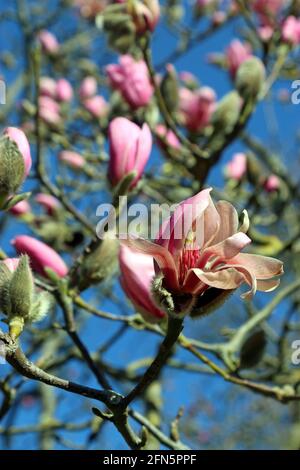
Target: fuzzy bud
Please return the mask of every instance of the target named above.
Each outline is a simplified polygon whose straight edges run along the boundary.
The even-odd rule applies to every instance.
[[[78,270],[74,275],[71,281],[74,285],[78,286],[78,290],[82,291],[94,284],[97,284],[109,278],[114,274],[117,264],[119,246],[118,239],[110,237],[109,233],[107,233],[102,240],[97,240],[90,248],[81,265]]]
[[[237,74],[235,83],[237,91],[239,92],[240,96],[246,100],[256,99],[260,93],[264,84],[266,76],[265,72],[265,68],[261,60],[256,57],[251,57],[244,62],[239,68]]]
[[[218,104],[212,118],[212,123],[217,131],[223,132],[221,134],[226,134],[230,132],[234,127],[238,120],[240,112],[241,106],[241,99],[239,95],[236,91],[232,91],[225,96]]]
[[[178,81],[176,71],[172,64],[167,64],[167,71],[162,81],[160,86],[162,95],[167,108],[169,112],[173,112],[177,110],[179,102],[179,98]]]
[[[0,204],[4,202],[9,195],[14,194],[18,190],[22,183],[24,179],[25,175],[25,165],[23,157],[16,143],[9,138],[5,136],[0,138]]]

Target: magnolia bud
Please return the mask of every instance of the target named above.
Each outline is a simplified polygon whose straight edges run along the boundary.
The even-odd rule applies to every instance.
[[[262,62],[259,58],[255,57],[251,57],[244,62],[239,68],[236,77],[235,85],[241,97],[242,97],[246,100],[252,99],[256,99],[261,91],[266,77],[265,68]]]
[[[9,289],[11,306],[11,316],[19,316],[24,318],[28,317],[31,308],[33,295],[34,285],[33,278],[31,270],[29,266],[29,259],[27,255],[21,256],[21,257],[17,267],[12,276]]]
[[[162,95],[167,108],[169,112],[173,112],[177,110],[179,102],[178,83],[176,71],[172,64],[167,64],[167,71],[162,81],[160,86]]]
[[[239,95],[236,91],[232,91],[226,95],[218,104],[212,118],[212,123],[217,131],[221,131],[223,135],[231,132],[238,120],[240,112],[241,106],[241,99]]]
[[[7,322],[9,326],[9,331],[12,338],[17,339],[23,330],[25,324],[35,322],[42,319],[49,309],[51,301],[51,297],[47,292],[35,291],[34,280],[29,264],[29,259],[26,254],[18,259],[7,259],[0,263],[0,307],[2,311],[7,317]]]
[[[108,42],[111,48],[121,53],[126,53],[134,45],[135,41],[135,35],[136,33],[135,26],[130,15],[126,11],[125,5],[121,4],[111,5],[105,9],[103,17],[103,27],[104,31],[108,34]]]
[[[102,240],[98,240],[94,242],[93,246],[90,247],[87,254],[84,258],[80,267],[74,274],[71,284],[73,283],[81,292],[93,284],[97,284],[110,277],[114,274],[117,265],[119,245],[118,240],[114,238],[107,232],[104,236]]]
[[[9,195],[13,194],[18,190],[22,183],[24,179],[25,175],[25,166],[23,157],[17,146],[15,142],[11,140],[8,137],[4,136],[0,138],[0,205]]]
[[[250,368],[255,366],[259,363],[263,356],[266,346],[266,336],[263,330],[259,329],[259,330],[252,332],[248,337],[243,344],[241,348],[240,355],[240,368]]]
[[[265,178],[264,170],[260,162],[255,155],[251,152],[250,151],[247,155],[247,174],[249,182],[255,186],[260,186],[264,184]]]

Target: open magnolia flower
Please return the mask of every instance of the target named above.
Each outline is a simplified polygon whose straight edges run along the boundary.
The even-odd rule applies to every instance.
[[[211,189],[205,189],[196,195],[180,203],[170,218],[166,220],[162,226],[155,242],[138,238],[130,238],[122,242],[154,258],[156,277],[153,282],[152,288],[154,296],[159,303],[168,313],[190,313],[194,307],[196,303],[201,306],[201,301],[206,302],[208,292],[213,293],[214,297],[219,297],[222,293],[234,290],[244,283],[248,284],[251,288],[241,296],[248,299],[255,294],[256,290],[265,291],[271,291],[277,287],[280,281],[278,277],[283,273],[283,266],[281,261],[269,257],[240,253],[244,248],[252,242],[246,234],[249,224],[246,211],[243,224],[239,228],[239,221],[237,212],[231,204],[225,201],[220,201],[215,205],[210,196]]]

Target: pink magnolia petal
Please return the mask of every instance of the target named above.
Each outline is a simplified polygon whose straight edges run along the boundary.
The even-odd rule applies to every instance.
[[[196,195],[187,199],[178,205],[171,217],[166,221],[164,223],[155,242],[165,247],[176,257],[185,244],[189,232],[192,228],[193,222],[198,229],[196,236],[201,238],[198,242],[199,248],[204,244],[204,236],[202,220],[201,219],[210,202],[210,198],[209,194],[212,189],[211,187],[200,192]]]
[[[173,258],[167,249],[157,244],[145,239],[139,238],[135,238],[131,237],[122,241],[122,245],[123,244],[136,250],[141,252],[152,256],[155,260],[160,269],[164,275],[166,284],[170,290],[179,290],[178,278],[177,271]]]
[[[257,280],[257,290],[260,291],[266,292],[270,292],[274,290],[278,287],[280,283],[280,279],[272,279],[268,280]]]
[[[137,147],[137,151],[135,161],[135,169],[137,172],[137,179],[139,179],[142,174],[150,155],[152,147],[152,135],[149,126],[145,123],[142,128],[140,136]]]
[[[235,257],[239,254],[241,250],[251,243],[251,239],[245,234],[241,232],[238,232],[230,237],[215,245],[209,247],[204,251],[215,255],[225,260],[230,260]]]
[[[257,289],[257,281],[253,273],[249,270],[243,266],[239,265],[235,265],[237,266],[234,266],[244,277],[247,284],[251,286],[251,289],[241,295],[241,299],[242,298],[250,301],[255,294]]]
[[[240,254],[230,261],[233,264],[237,264],[245,266],[246,268],[254,274],[256,278],[261,280],[268,279],[272,277],[281,275],[283,272],[283,263],[280,261],[274,258],[259,255],[249,254]]]
[[[243,283],[245,279],[243,275],[239,271],[232,267],[228,267],[228,268],[213,272],[205,272],[200,269],[196,268],[189,271],[184,287],[185,290],[194,283],[194,291],[188,290],[188,292],[193,293],[199,293],[199,291],[203,290],[203,286],[200,284],[199,286],[199,281],[205,285],[216,288],[220,289],[229,290],[235,289]],[[198,278],[198,287],[197,285],[195,277]]]
[[[214,244],[221,242],[235,234],[238,230],[239,218],[236,210],[229,202],[225,201],[219,201],[216,205],[217,210],[220,218],[220,228],[216,236],[213,241]]]

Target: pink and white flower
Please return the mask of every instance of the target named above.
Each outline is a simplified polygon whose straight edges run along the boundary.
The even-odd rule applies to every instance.
[[[214,288],[227,291],[236,289],[244,283],[250,285],[250,290],[243,294],[242,298],[251,298],[257,290],[269,292],[276,288],[280,282],[278,278],[283,272],[282,262],[276,259],[252,254],[242,253],[243,249],[252,242],[245,232],[248,230],[248,222],[239,227],[238,215],[234,207],[226,201],[220,201],[215,205],[210,196],[211,188],[203,191],[179,204],[171,217],[164,222],[155,242],[139,238],[130,238],[122,243],[150,256],[155,260],[155,272],[163,277],[163,287],[172,294],[181,296],[186,295],[195,296],[201,301],[201,296],[210,288]]]
[[[124,291],[133,304],[137,311],[148,321],[153,322],[157,322],[162,319],[165,315],[156,305],[151,295],[151,284],[155,274],[153,260],[152,256],[142,253],[123,245],[120,249],[119,260],[121,275],[120,281]]]

